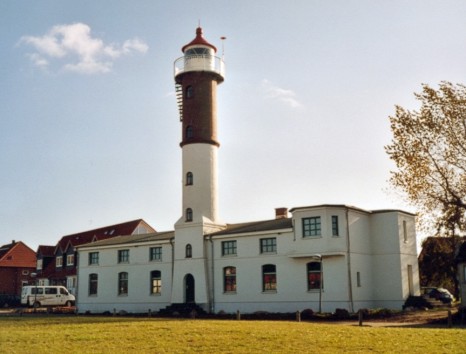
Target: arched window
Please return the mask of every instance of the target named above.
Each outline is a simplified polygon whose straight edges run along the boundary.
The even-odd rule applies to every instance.
[[[192,246],[189,244],[187,244],[185,250],[185,257],[188,258],[192,258]]]
[[[263,291],[276,291],[277,287],[276,266],[271,264],[267,264],[262,266]]]
[[[191,222],[193,219],[193,212],[191,208],[187,208],[186,211],[186,220],[187,222]]]
[[[157,270],[153,271],[151,271],[151,294],[160,294],[161,292],[161,288],[162,284],[161,279],[161,272]]]
[[[230,266],[224,268],[224,292],[236,292],[236,267],[232,267]]]
[[[186,130],[185,135],[186,139],[194,138],[192,137],[194,136],[193,127],[190,125],[186,127]]]
[[[185,97],[188,99],[192,98],[194,94],[194,90],[192,86],[187,86],[185,92]]]
[[[319,290],[321,287],[321,281],[322,283],[322,287],[323,289],[322,268],[321,270],[322,263],[320,262],[311,262],[307,263],[307,274],[308,290]]]
[[[186,185],[193,185],[193,173],[191,172],[187,172],[186,177]]]
[[[126,272],[122,272],[118,274],[118,295],[127,295],[128,293],[128,273]]]
[[[89,275],[89,295],[97,295],[98,285],[98,275],[94,273],[90,274]]]

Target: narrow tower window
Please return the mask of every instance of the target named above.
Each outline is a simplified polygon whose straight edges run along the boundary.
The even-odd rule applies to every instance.
[[[187,172],[186,177],[186,185],[193,185],[193,173],[191,172]]]
[[[186,129],[186,134],[185,134],[187,139],[193,138],[194,133],[193,132],[193,127],[191,126],[187,126]]]
[[[186,221],[189,222],[193,220],[193,212],[191,208],[187,208],[186,211]]]
[[[192,246],[189,244],[187,244],[185,250],[185,257],[188,258],[192,258]]]
[[[192,86],[187,86],[189,87],[186,87],[185,95],[187,99],[188,99],[192,98],[194,94],[194,90]]]

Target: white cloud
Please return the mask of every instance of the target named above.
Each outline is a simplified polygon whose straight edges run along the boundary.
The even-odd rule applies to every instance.
[[[124,41],[123,45],[115,44],[105,44],[102,39],[91,36],[91,29],[88,25],[81,23],[66,25],[58,25],[51,28],[45,35],[37,37],[33,36],[21,36],[20,43],[31,45],[37,52],[28,55],[35,66],[44,68],[53,64],[60,65],[64,70],[69,71],[88,74],[94,74],[111,72],[114,60],[124,55],[129,55],[136,52],[145,54],[148,50],[148,45],[143,41],[137,38]]]
[[[262,87],[264,90],[266,98],[275,99],[293,108],[299,108],[303,106],[295,97],[297,96],[294,91],[281,88],[272,84],[269,80],[265,79],[262,82]]]

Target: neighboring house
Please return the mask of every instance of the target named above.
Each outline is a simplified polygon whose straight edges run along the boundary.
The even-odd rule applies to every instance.
[[[464,241],[459,245],[456,256],[457,270],[457,276],[459,284],[459,291],[461,304],[460,307],[466,308],[466,241]]]
[[[218,85],[224,81],[224,59],[215,56],[216,48],[204,39],[201,28],[196,28],[196,38],[182,48],[183,56],[174,62],[175,85],[181,123],[182,175],[182,198],[181,217],[175,222],[173,231],[115,238],[76,246],[81,260],[78,270],[78,312],[99,312],[121,310],[136,312],[157,311],[168,305],[195,303],[211,313],[240,311],[248,313],[257,311],[288,312],[310,308],[316,311],[333,311],[337,308],[344,308],[351,312],[368,307],[380,307],[400,309],[409,295],[420,295],[414,214],[397,210],[368,211],[345,205],[320,205],[292,208],[290,217],[287,208],[277,208],[275,219],[241,224],[226,224],[219,218],[218,187],[218,149],[216,101]],[[297,152],[295,159],[305,159],[302,152]],[[251,199],[261,197],[252,194]],[[246,198],[241,204],[249,203]]]
[[[344,205],[318,205],[292,209],[291,219],[279,212],[276,219],[248,223],[227,225],[224,230],[206,235],[187,244],[178,244],[174,231],[168,232],[114,238],[78,246],[80,256],[78,306],[80,311],[103,312],[115,309],[136,312],[157,311],[173,303],[195,302],[209,312],[216,313],[221,311],[250,313],[255,311],[290,312],[311,308],[315,311],[333,311],[339,307],[353,312],[361,308],[382,308],[401,309],[408,295],[419,295],[419,288],[414,215],[398,210],[368,211]]]
[[[122,235],[132,235],[145,234],[156,231],[142,219],[138,219],[132,221],[91,230],[62,237],[56,246],[39,246],[37,253],[37,263],[36,267],[38,284],[43,285],[62,285],[68,288],[69,291],[76,295],[77,275],[77,269],[78,261],[76,247],[83,244],[111,238]]]
[[[23,285],[32,284],[35,282],[31,274],[35,271],[36,261],[36,253],[24,243],[20,241],[18,242],[13,241],[9,244],[0,246],[0,294],[14,295],[19,296]]]

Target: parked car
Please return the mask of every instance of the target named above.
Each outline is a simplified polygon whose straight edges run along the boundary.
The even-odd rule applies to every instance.
[[[69,292],[65,287],[61,286],[24,286],[22,289],[21,300],[21,304],[24,305],[36,307],[45,306],[71,306],[75,304],[75,296],[69,293]]]
[[[443,303],[450,304],[454,301],[454,297],[453,296],[447,289],[441,288],[432,288],[428,293],[429,297],[434,298],[443,302]]]

